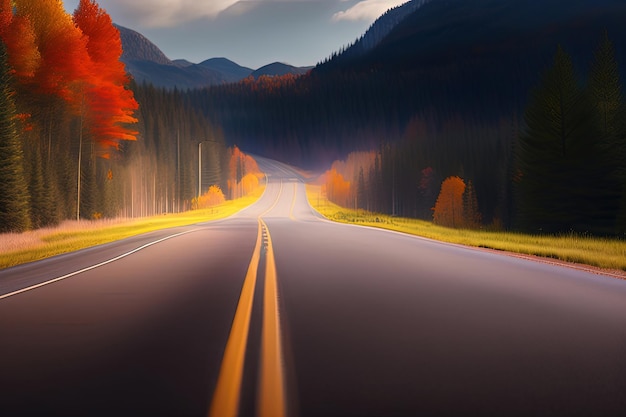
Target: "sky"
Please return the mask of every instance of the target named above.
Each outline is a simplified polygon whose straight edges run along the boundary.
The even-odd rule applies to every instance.
[[[131,1],[127,0],[97,0],[98,4],[109,13],[115,23],[140,32],[154,43],[171,59],[185,59],[197,63],[213,57],[225,57],[245,66],[255,69],[273,62],[282,62],[297,66],[312,66],[361,36],[376,18],[390,8],[403,4],[408,0],[157,0]],[[63,0],[66,10],[72,14],[80,0]]]

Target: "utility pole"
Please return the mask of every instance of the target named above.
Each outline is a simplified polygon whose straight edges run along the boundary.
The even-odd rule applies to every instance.
[[[201,191],[202,191],[202,141],[198,143],[198,195],[197,193],[198,199],[198,204],[199,202],[200,196],[202,195]]]

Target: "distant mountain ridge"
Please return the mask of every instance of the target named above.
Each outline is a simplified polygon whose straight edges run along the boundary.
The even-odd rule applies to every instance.
[[[138,83],[148,83],[158,87],[185,89],[194,89],[210,86],[237,82],[251,76],[257,78],[262,75],[275,76],[289,73],[300,75],[306,73],[310,68],[301,68],[279,63],[270,64],[255,70],[241,66],[234,62],[222,57],[208,59],[198,64],[182,59],[172,61],[153,43],[143,35],[131,29],[116,25],[119,31],[124,53],[120,59],[125,63],[127,70]]]
[[[281,76],[289,74],[298,75],[304,75],[314,67],[296,67],[286,64],[278,62],[274,62],[276,63],[269,64],[258,69],[251,74],[254,78],[258,78],[262,76]]]
[[[222,57],[208,59],[196,65],[211,69],[220,73],[224,77],[224,81],[229,82],[237,82],[249,76],[253,73],[253,70],[249,68],[241,66],[232,61]]]

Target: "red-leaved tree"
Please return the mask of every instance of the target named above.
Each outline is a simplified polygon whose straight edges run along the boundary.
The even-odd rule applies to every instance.
[[[133,115],[138,106],[131,91],[126,88],[129,82],[124,65],[120,60],[123,51],[119,31],[113,24],[109,15],[92,0],[81,0],[74,14],[74,20],[85,36],[87,41],[86,46],[90,60],[92,79],[86,91],[86,98],[88,122],[93,138],[100,147],[103,156],[107,156],[106,152],[110,147],[117,148],[121,140],[136,140],[137,132],[127,126],[138,121]]]
[[[82,102],[84,82],[89,82],[90,74],[90,61],[86,46],[87,40],[80,29],[75,25],[71,15],[65,12],[62,2],[57,0],[14,0],[15,10],[15,17],[19,19],[28,19],[32,24],[34,40],[41,57],[41,64],[37,68],[34,74],[35,91],[40,94],[49,94],[58,96],[74,106],[78,111]]]

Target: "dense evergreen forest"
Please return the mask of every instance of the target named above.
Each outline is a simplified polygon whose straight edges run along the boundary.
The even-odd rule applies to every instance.
[[[198,205],[197,197],[218,186],[230,197],[236,197],[244,191],[239,185],[248,171],[255,170],[254,164],[236,148],[228,150],[220,130],[190,105],[187,95],[177,91],[168,91],[132,84],[119,60],[122,51],[118,31],[112,24],[110,17],[92,0],[82,0],[73,16],[67,14],[57,0],[1,0],[0,5],[0,232],[15,232],[57,224],[65,219],[92,219],[121,216],[132,217],[182,211]]]

